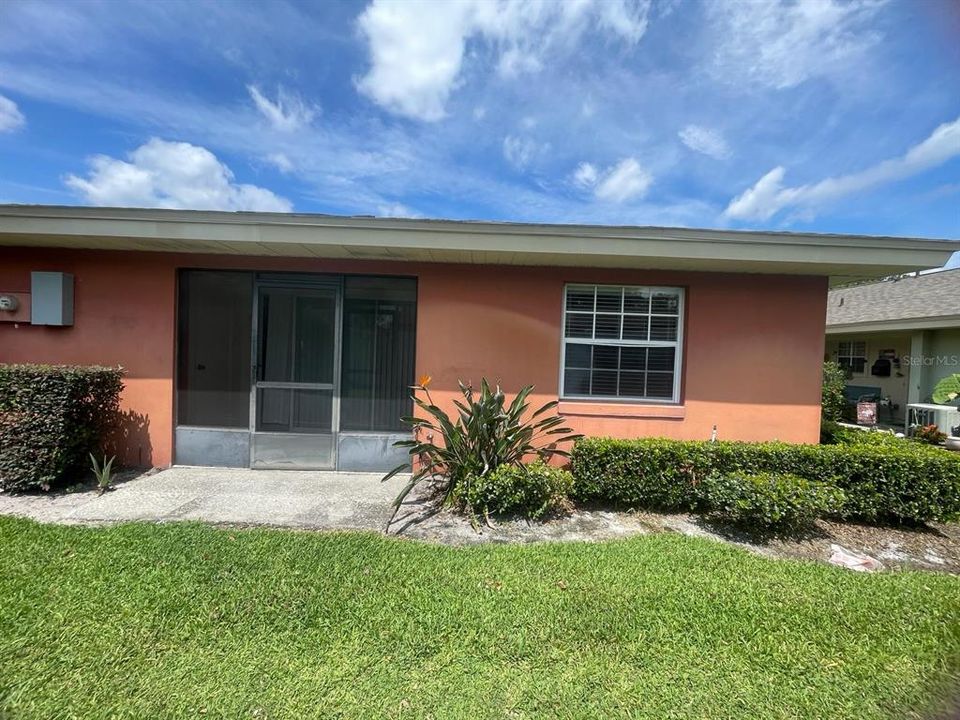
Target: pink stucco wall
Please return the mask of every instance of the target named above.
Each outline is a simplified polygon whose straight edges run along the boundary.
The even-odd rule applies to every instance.
[[[823,356],[826,279],[816,277],[585,269],[423,264],[308,259],[0,248],[0,292],[28,293],[30,270],[73,272],[76,279],[75,326],[68,328],[37,327],[22,323],[0,322],[0,362],[35,362],[122,365],[127,372],[123,403],[129,415],[126,461],[167,465],[172,461],[175,348],[175,289],[177,268],[187,267],[417,275],[418,279],[417,373],[431,376],[434,398],[449,403],[459,380],[498,379],[509,393],[528,383],[536,384],[535,402],[556,399],[558,393],[563,285],[569,281],[682,286],[687,290],[681,403],[673,406],[564,401],[560,408],[579,432],[625,437],[655,435],[682,438],[707,438],[715,424],[722,439],[779,439],[792,442],[816,442],[819,431],[820,364]]]
[[[436,399],[451,399],[458,379],[498,378],[509,392],[531,382],[536,385],[536,401],[558,398],[563,284],[570,282],[680,286],[686,288],[684,363],[680,406],[654,406],[631,403],[561,402],[561,409],[575,429],[586,434],[628,437],[653,435],[686,439],[708,439],[714,424],[723,439],[759,440],[776,439],[792,442],[816,442],[819,437],[819,404],[827,283],[825,278],[786,276],[551,268],[508,268],[479,266],[421,274],[417,367],[433,378],[431,389]]]

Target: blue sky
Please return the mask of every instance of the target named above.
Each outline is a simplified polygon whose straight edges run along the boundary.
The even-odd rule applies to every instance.
[[[328,2],[37,2],[0,3],[0,202],[181,207],[530,221],[747,228],[960,238],[960,4],[946,0],[906,1],[700,2],[624,0],[491,0]]]

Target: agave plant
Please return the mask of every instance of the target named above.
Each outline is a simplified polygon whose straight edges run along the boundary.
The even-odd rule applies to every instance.
[[[115,460],[115,456],[110,457],[108,461],[104,453],[102,464],[91,452],[89,456],[91,460],[91,469],[97,481],[99,494],[102,494],[111,487],[113,472],[113,464]]]
[[[444,483],[441,505],[449,505],[457,495],[458,488],[473,477],[481,477],[504,465],[521,465],[526,458],[548,461],[553,456],[569,457],[569,452],[559,447],[582,437],[564,425],[565,418],[550,412],[558,405],[557,401],[547,402],[524,419],[529,407],[527,400],[535,386],[529,385],[522,388],[508,405],[499,384],[492,388],[484,378],[477,392],[472,386],[458,383],[463,398],[454,401],[458,415],[454,420],[434,402],[428,388],[430,378],[426,377],[412,387],[414,403],[422,412],[422,416],[404,417],[403,421],[412,427],[414,439],[395,442],[395,446],[408,448],[410,461],[395,468],[384,477],[385,481],[406,470],[412,470],[413,475],[394,501],[389,526],[407,495],[420,483],[426,480],[439,480]]]

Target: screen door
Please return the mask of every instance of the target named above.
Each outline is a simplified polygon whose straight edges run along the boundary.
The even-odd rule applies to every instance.
[[[256,292],[254,358],[253,365],[251,466],[258,468],[306,468],[329,469],[335,467],[335,431],[338,400],[339,284],[321,282],[317,284],[287,285],[259,284]]]

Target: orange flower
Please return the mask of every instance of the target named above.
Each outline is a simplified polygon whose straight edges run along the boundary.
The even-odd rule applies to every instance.
[[[432,379],[431,375],[424,375],[420,377],[419,382],[420,387],[424,388],[428,387]]]

